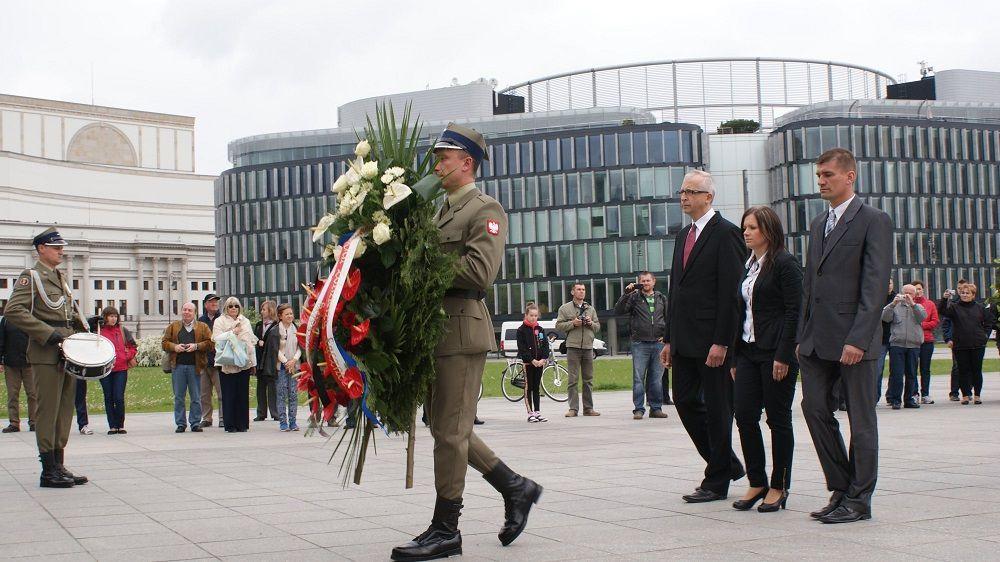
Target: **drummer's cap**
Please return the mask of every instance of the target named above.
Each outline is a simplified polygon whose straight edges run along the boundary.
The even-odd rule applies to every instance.
[[[450,122],[434,145],[433,150],[446,149],[452,149],[465,150],[475,161],[477,165],[485,159],[488,160],[487,146],[483,135],[473,129]]]
[[[41,245],[50,246],[68,246],[67,242],[62,237],[55,227],[51,227],[33,238],[32,245],[36,247]]]
[[[220,300],[220,297],[213,293],[210,293],[203,298],[203,304],[212,301],[216,301]]]

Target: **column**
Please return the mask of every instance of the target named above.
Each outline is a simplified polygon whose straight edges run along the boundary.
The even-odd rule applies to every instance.
[[[151,316],[156,317],[160,316],[158,307],[159,295],[158,285],[159,277],[159,270],[158,266],[159,258],[153,256],[151,257],[152,267],[152,278],[150,282],[151,292],[151,303],[150,308],[151,312]]]
[[[167,298],[166,299],[166,313],[169,322],[173,320],[173,315],[172,300],[176,297],[176,293],[173,289],[172,284],[172,264],[173,258],[167,257],[164,259],[166,267],[164,278]]]
[[[136,258],[137,284],[137,297],[138,299],[133,307],[135,311],[135,318],[138,326],[141,326],[141,322],[143,317],[144,288],[144,258],[137,253]]]
[[[188,261],[187,257],[180,258],[181,278],[181,285],[179,291],[178,291],[181,296],[181,305],[190,301],[188,274]]]
[[[90,259],[89,253],[81,256],[82,260],[83,277],[81,283],[81,293],[80,300],[81,308],[85,314],[89,314],[90,308],[93,304],[91,297]]]

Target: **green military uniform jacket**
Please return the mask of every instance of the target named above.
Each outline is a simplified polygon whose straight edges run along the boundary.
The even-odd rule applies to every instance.
[[[442,249],[460,255],[460,269],[453,282],[454,289],[486,292],[496,279],[502,262],[508,227],[507,217],[501,205],[494,199],[484,194],[472,183],[458,191],[458,197],[445,205],[437,220]],[[491,316],[483,300],[463,297],[445,296],[442,306],[449,317],[446,334],[436,348],[435,355],[440,356],[485,353],[497,350]]]
[[[33,365],[54,365],[60,362],[61,356],[59,346],[45,344],[57,329],[63,337],[86,330],[86,326],[74,309],[71,292],[59,272],[38,261],[33,268],[23,271],[17,280],[4,312],[5,318],[29,336],[27,355],[29,363]],[[64,297],[64,302],[58,307],[52,308],[38,292],[44,291],[48,301],[54,303]],[[40,287],[33,279],[31,273],[32,269],[38,272],[41,282]]]

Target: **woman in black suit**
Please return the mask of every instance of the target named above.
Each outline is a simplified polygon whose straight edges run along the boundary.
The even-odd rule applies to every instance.
[[[750,510],[758,500],[764,500],[757,510],[761,512],[772,512],[785,507],[788,495],[794,443],[792,424],[792,406],[798,371],[798,366],[794,355],[796,333],[802,295],[802,270],[797,260],[785,249],[783,229],[776,213],[770,207],[752,207],[743,214],[742,224],[745,242],[752,254],[746,264],[747,270],[740,287],[741,302],[740,333],[735,346],[735,366],[731,371],[734,381],[734,410],[743,450],[750,487],[743,498],[733,503],[736,510]],[[766,413],[772,439],[772,469],[770,483],[767,478],[764,446],[759,422],[762,408]]]

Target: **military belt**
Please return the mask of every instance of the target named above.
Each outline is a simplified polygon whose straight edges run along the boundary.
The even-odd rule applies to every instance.
[[[444,297],[453,297],[476,300],[482,300],[486,298],[487,294],[485,291],[470,290],[464,289],[457,289],[454,288],[446,290]]]

